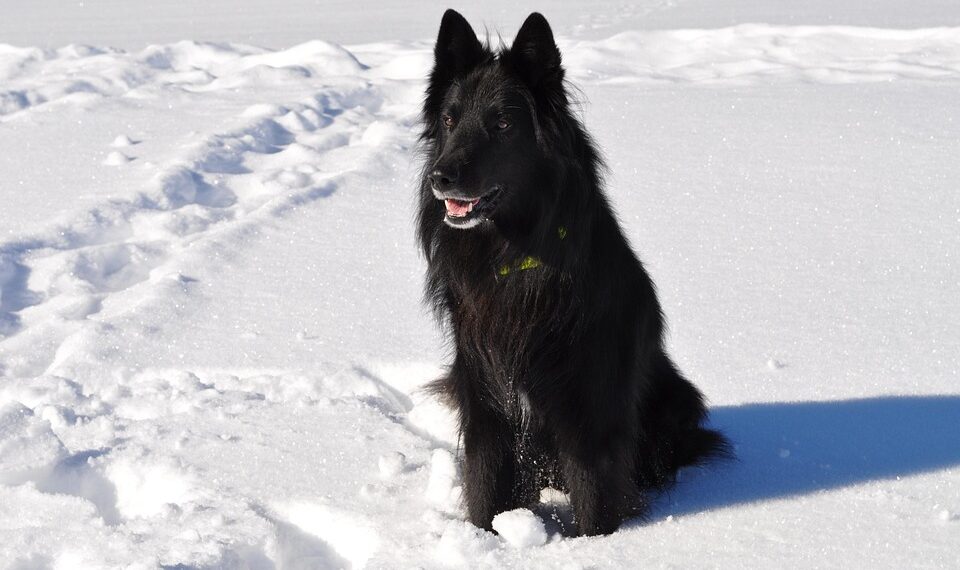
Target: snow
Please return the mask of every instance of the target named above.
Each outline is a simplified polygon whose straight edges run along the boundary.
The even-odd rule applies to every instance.
[[[111,151],[104,160],[102,164],[109,166],[119,166],[131,161],[133,158],[124,154],[124,153],[117,151]]]
[[[802,26],[784,27],[761,24],[742,24],[731,28],[704,30],[691,29],[650,32],[626,32],[604,40],[575,42],[568,47],[565,60],[580,78],[607,82],[664,81],[691,80],[703,85],[716,82],[755,84],[758,75],[768,83],[786,80],[825,83],[862,83],[903,78],[932,80],[955,77],[960,68],[960,43],[953,28],[898,30],[840,26]]]
[[[0,485],[15,485],[32,480],[44,480],[66,453],[63,445],[51,429],[49,422],[35,416],[32,410],[16,402],[9,402],[0,407]]]
[[[393,452],[382,456],[378,460],[378,465],[381,478],[391,480],[395,478],[403,472],[406,468],[406,457],[403,453],[397,452]]]
[[[450,452],[444,449],[435,449],[431,455],[430,464],[430,473],[427,488],[425,494],[430,501],[441,508],[453,509],[457,507],[455,494],[457,491],[455,485],[458,478],[458,471],[455,458]]]
[[[528,509],[516,509],[511,511],[504,512],[495,516],[492,523],[493,528],[507,543],[516,548],[526,548],[540,546],[546,543],[548,537],[541,519]]]
[[[424,268],[413,241],[417,114],[441,6],[380,3],[381,15],[371,22],[369,8],[321,9],[299,0],[265,12],[245,3],[160,4],[155,14],[115,1],[56,7],[45,0],[5,8],[0,37],[27,47],[0,45],[0,539],[0,568],[681,567],[952,567],[960,557],[959,347],[960,247],[960,10],[946,1],[837,3],[736,0],[722,10],[708,1],[568,4],[549,9],[585,120],[609,162],[608,190],[626,231],[656,281],[671,330],[670,352],[712,401],[712,422],[734,440],[739,461],[682,472],[677,488],[655,500],[649,521],[630,521],[609,537],[568,538],[569,506],[561,492],[544,491],[539,508],[502,513],[489,534],[464,521],[454,415],[422,388],[450,359],[442,332],[419,302]],[[510,35],[522,21],[511,2],[463,12]]]

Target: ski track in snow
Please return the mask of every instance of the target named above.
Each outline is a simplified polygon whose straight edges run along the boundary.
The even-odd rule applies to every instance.
[[[382,155],[413,158],[417,107],[431,53],[429,44],[374,44],[344,48],[318,41],[275,52],[246,46],[183,42],[133,53],[82,46],[49,50],[0,46],[0,126],[68,106],[96,109],[112,99],[152,101],[174,90],[213,97],[272,84],[311,86],[310,96],[248,105],[218,132],[200,134],[173,159],[157,166],[149,184],[34,232],[0,242],[0,535],[7,567],[214,567],[285,568],[390,566],[393,552],[406,552],[410,564],[504,564],[516,549],[555,547],[562,557],[569,544],[527,512],[510,513],[497,521],[505,541],[462,522],[451,417],[415,389],[439,371],[439,362],[365,363],[320,362],[312,369],[217,369],[114,366],[108,333],[149,337],[152,331],[140,318],[201,293],[189,268],[243,256],[236,244],[301,209],[322,208],[324,199],[361,186],[365,169],[383,169]],[[746,25],[726,29],[623,33],[604,41],[562,42],[573,80],[600,83],[660,82],[742,86],[772,81],[826,83],[960,81],[960,28],[898,31],[842,27],[781,27]],[[119,132],[103,167],[134,168],[139,141]],[[383,525],[416,512],[427,531]],[[260,492],[282,478],[281,494]],[[319,444],[314,454],[294,455],[297,449]],[[302,465],[283,465],[284,449]]]

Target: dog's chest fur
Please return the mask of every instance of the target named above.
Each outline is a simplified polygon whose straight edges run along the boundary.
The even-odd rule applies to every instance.
[[[517,427],[526,429],[536,422],[537,408],[535,393],[549,371],[562,367],[562,361],[569,356],[571,324],[569,316],[578,313],[573,304],[569,285],[560,273],[546,265],[501,275],[491,267],[488,274],[472,280],[468,278],[455,281],[461,286],[455,291],[451,317],[458,350],[480,369],[484,390],[500,409]]]

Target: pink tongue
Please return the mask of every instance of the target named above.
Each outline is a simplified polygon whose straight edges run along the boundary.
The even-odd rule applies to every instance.
[[[446,210],[448,215],[454,217],[462,217],[467,215],[477,203],[480,200],[467,201],[463,201],[451,199],[446,199],[445,202]]]

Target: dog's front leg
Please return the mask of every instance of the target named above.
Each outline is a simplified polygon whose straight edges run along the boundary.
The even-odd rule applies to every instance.
[[[633,462],[629,459],[636,453],[624,442],[615,442],[599,437],[589,441],[583,441],[575,447],[570,448],[561,453],[563,472],[569,491],[578,533],[582,535],[608,534],[614,532],[626,517],[639,512],[641,504],[637,488],[631,475]]]
[[[473,413],[462,429],[464,441],[464,494],[470,522],[479,527],[490,531],[494,516],[512,508],[516,474],[516,468],[512,434],[506,422],[491,412]]]

